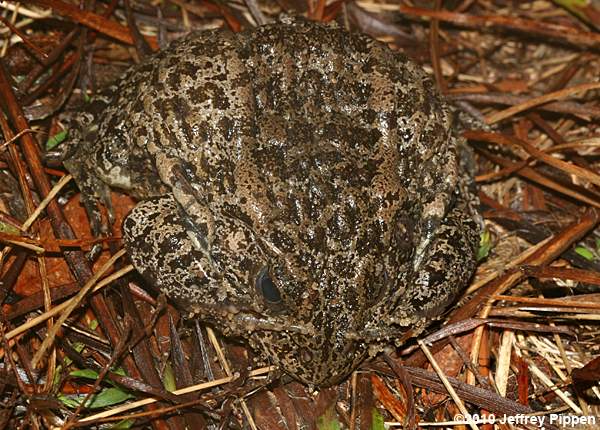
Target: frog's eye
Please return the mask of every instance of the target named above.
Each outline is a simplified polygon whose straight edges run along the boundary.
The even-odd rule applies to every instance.
[[[267,266],[260,271],[256,280],[256,286],[257,290],[261,293],[266,302],[270,304],[277,304],[281,303],[282,299],[279,290],[271,278]]]

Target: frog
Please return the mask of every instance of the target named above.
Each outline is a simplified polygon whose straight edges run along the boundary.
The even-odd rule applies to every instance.
[[[218,329],[225,336],[245,340],[263,362],[273,364],[297,380],[316,388],[340,383],[367,358],[422,332],[432,320],[438,319],[466,285],[474,271],[481,223],[468,151],[453,122],[452,112],[422,68],[400,53],[366,35],[296,17],[282,17],[279,21],[235,33],[220,29],[193,32],[172,42],[168,47],[127,70],[119,80],[98,93],[68,126],[70,136],[62,159],[81,190],[83,203],[97,223],[97,202],[103,203],[111,214],[110,189],[119,189],[137,198],[137,204],[123,222],[123,239],[132,263],[145,280],[163,292],[191,318],[198,318]]]

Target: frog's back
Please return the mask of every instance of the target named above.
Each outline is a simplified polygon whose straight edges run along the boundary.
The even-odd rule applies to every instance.
[[[224,31],[195,32],[174,42],[169,48],[130,70],[117,82],[99,96],[107,101],[94,115],[98,129],[93,135],[95,151],[91,158],[102,181],[128,190],[141,197],[164,192],[156,177],[163,183],[173,182],[167,171],[156,170],[157,155],[187,161],[196,176],[207,181],[206,185],[226,192],[236,168],[248,147],[271,155],[272,167],[285,168],[279,160],[318,145],[329,145],[337,152],[356,159],[381,158],[377,151],[384,148],[398,152],[402,170],[409,170],[426,161],[431,143],[426,136],[440,134],[430,129],[437,126],[443,133],[449,122],[429,82],[417,67],[366,36],[349,33],[338,28],[298,19],[289,19],[235,35]],[[282,178],[291,173],[282,171]],[[432,195],[440,190],[431,188]]]

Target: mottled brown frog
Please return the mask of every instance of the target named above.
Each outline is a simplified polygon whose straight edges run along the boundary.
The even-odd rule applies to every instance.
[[[141,199],[123,224],[126,247],[137,270],[184,309],[215,326],[226,335],[244,338],[264,359],[278,365],[295,378],[313,385],[330,385],[343,379],[365,358],[409,330],[416,335],[445,309],[472,275],[479,236],[479,219],[469,177],[458,157],[460,143],[453,131],[449,111],[422,70],[408,59],[367,36],[299,19],[287,19],[237,34],[221,31],[193,32],[141,64],[128,70],[120,80],[97,96],[72,127],[64,164],[75,176],[89,209],[97,197],[110,207],[109,186],[120,188]]]

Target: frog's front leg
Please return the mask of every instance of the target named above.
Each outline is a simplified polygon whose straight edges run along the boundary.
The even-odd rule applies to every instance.
[[[169,186],[169,193],[177,204],[181,213],[180,222],[184,224],[191,239],[197,242],[197,247],[208,249],[214,238],[215,227],[214,217],[205,200],[198,189],[200,185],[191,174],[193,168],[179,157],[153,149],[156,159],[157,172],[162,182]]]
[[[214,292],[210,280],[218,279],[220,275],[212,260],[205,240],[199,241],[195,232],[189,230],[185,214],[171,193],[139,202],[123,222],[124,241],[131,259],[137,271],[153,285],[168,295],[187,309],[194,308],[203,303],[209,305]]]
[[[407,289],[406,304],[415,314],[428,319],[439,316],[461,291],[468,282],[476,266],[476,253],[480,238],[479,233],[480,229],[478,216],[469,208],[471,202],[459,195],[456,203],[438,228],[435,235],[418,259],[419,263],[415,268],[412,283]]]
[[[456,297],[468,282],[475,268],[476,262],[476,252],[479,242],[480,218],[473,206],[477,200],[465,184],[460,184],[455,192],[455,203],[435,230],[431,238],[421,245],[421,252],[415,256],[414,265],[406,280],[405,287],[398,290],[392,300],[393,306],[383,325],[379,322],[374,324],[374,329],[369,331],[368,338],[382,338],[398,337],[399,332],[405,332],[407,327],[411,329],[409,334],[413,336],[421,332],[431,320],[437,318]]]

